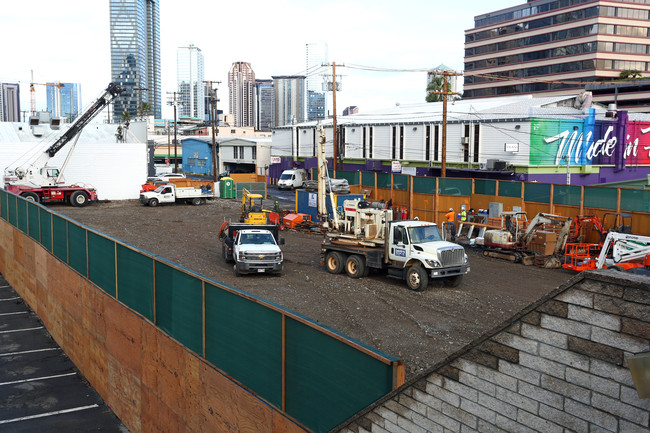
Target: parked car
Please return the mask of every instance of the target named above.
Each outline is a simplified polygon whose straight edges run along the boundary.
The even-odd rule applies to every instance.
[[[307,173],[305,169],[293,169],[291,170],[284,170],[281,175],[278,181],[277,186],[279,190],[286,189],[290,189],[301,188],[304,186],[304,182],[308,179],[307,177]]]

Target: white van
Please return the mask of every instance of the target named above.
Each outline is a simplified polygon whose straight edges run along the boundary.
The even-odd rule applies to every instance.
[[[292,189],[304,187],[304,183],[307,179],[307,173],[305,169],[292,169],[290,170],[284,170],[281,175],[278,181],[277,186],[279,190],[286,189]]]

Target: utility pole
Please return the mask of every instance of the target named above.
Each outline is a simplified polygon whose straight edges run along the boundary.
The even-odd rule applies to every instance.
[[[339,155],[338,146],[337,119],[336,104],[336,93],[337,89],[336,74],[336,63],[333,61],[331,65],[327,64],[323,64],[322,66],[332,66],[332,72],[333,78],[332,82],[333,102],[333,165],[333,169],[336,171],[338,167],[338,153]],[[338,65],[341,66],[346,66],[344,65]]]
[[[447,128],[447,113],[448,97],[459,94],[448,91],[448,77],[453,76],[459,76],[463,74],[452,71],[442,70],[443,80],[443,92],[428,92],[431,94],[443,95],[442,132],[442,150],[441,177],[446,178],[446,150]]]
[[[174,98],[167,102],[169,105],[173,105],[174,111],[174,153],[175,151],[174,166],[175,166],[174,171],[176,174],[178,171],[178,166],[177,143],[177,107],[178,103],[177,96],[178,92],[168,92],[168,94],[172,94]]]
[[[218,157],[216,149],[216,139],[218,122],[217,115],[217,101],[218,103],[217,92],[218,88],[216,89],[213,88],[213,83],[220,84],[222,81],[205,81],[203,82],[209,84],[210,90],[211,119],[212,133],[212,166],[213,178],[214,182],[218,182],[218,172],[219,166]]]

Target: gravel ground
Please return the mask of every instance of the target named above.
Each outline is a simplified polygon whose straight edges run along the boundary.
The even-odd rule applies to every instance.
[[[545,269],[483,257],[480,250],[467,247],[472,271],[458,288],[448,288],[434,281],[422,292],[409,292],[404,282],[378,273],[371,273],[369,278],[354,280],[344,275],[330,275],[319,264],[322,235],[288,230],[281,232],[287,243],[283,247],[286,262],[282,278],[255,274],[236,278],[231,266],[223,262],[218,231],[223,220],[239,221],[240,203],[234,200],[216,200],[200,206],[180,204],[151,208],[133,200],[93,204],[84,208],[51,204],[52,209],[75,220],[144,250],[164,257],[199,273],[273,302],[310,318],[391,355],[403,358],[407,379],[435,364],[568,280],[572,275],[569,271]]]

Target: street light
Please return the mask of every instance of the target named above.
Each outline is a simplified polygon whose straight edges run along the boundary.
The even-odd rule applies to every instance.
[[[177,105],[184,105],[177,98],[178,92],[167,92],[168,95],[174,95],[168,101],[168,105],[173,105],[174,109],[174,141],[175,159],[174,157],[175,167],[174,172],[177,173],[178,171],[177,145]]]

